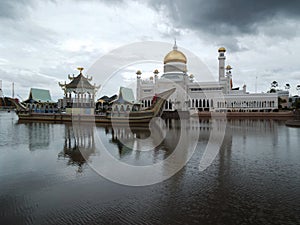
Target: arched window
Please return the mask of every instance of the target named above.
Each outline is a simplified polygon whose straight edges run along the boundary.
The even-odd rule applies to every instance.
[[[198,108],[198,99],[196,99],[196,106],[194,107]]]
[[[202,105],[202,100],[200,98],[199,102],[199,106],[201,109]]]

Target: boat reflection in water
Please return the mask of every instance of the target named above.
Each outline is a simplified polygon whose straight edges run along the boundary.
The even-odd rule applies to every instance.
[[[73,124],[65,124],[65,139],[64,144],[63,151],[58,154],[58,159],[65,158],[69,158],[68,165],[78,166],[78,172],[82,172],[84,166],[89,159],[91,155],[95,154],[96,150],[94,138],[94,127],[89,124],[81,124],[80,129],[71,125]]]
[[[65,125],[65,140],[63,150],[58,156],[60,158],[69,158],[68,165],[74,165],[78,166],[78,172],[82,172],[85,164],[88,163],[97,172],[103,176],[116,182],[125,183],[114,176],[119,172],[123,178],[132,179],[133,185],[139,185],[140,180],[143,178],[141,185],[155,183],[155,180],[161,181],[170,177],[184,167],[191,157],[197,147],[197,152],[203,154],[207,148],[213,125],[227,124],[223,120],[216,123],[211,120],[203,120],[195,119],[179,120],[165,119],[167,120],[156,119],[148,126],[140,127],[128,126],[97,126],[87,123],[75,123]],[[219,149],[217,144],[213,143],[216,148],[207,155],[212,158],[207,159],[209,165],[218,153]],[[103,173],[103,170],[112,172],[115,175]],[[136,175],[137,170],[144,170],[145,173],[139,172]],[[149,172],[149,177],[144,175]],[[214,128],[218,130],[219,126]]]
[[[39,150],[47,148],[50,144],[52,137],[53,139],[53,134],[52,132],[53,128],[53,124],[36,122],[26,122],[22,123],[18,123],[25,127],[26,131],[22,136],[18,136],[18,132],[14,137],[15,137],[23,143],[28,143],[28,149],[31,151]]]
[[[97,127],[97,135],[99,139],[96,138],[96,145],[99,152],[92,160],[90,164],[98,173],[112,181],[123,184],[136,186],[153,184],[169,178],[181,169],[188,161],[196,148],[197,143],[199,136],[199,130],[192,130],[191,125],[194,120],[199,124],[199,120],[192,119],[180,120],[163,120],[159,118],[155,118],[150,122],[149,127],[119,126],[105,127],[105,130],[101,127]],[[112,136],[107,139],[107,135]]]
[[[59,124],[35,122],[22,123],[27,129],[29,149],[31,151],[47,148],[54,137],[53,128],[58,125],[64,127],[64,141],[63,150],[58,153],[58,158],[68,160],[66,165],[77,166],[77,172],[82,172],[85,165],[90,161],[92,166],[104,155],[100,152],[106,151],[117,160],[135,166],[145,166],[159,163],[171,156],[178,146],[182,133],[188,137],[183,145],[180,146],[180,153],[173,158],[172,164],[185,164],[193,153],[192,146],[197,149],[195,156],[199,163],[203,156],[213,129],[220,129],[220,127],[226,125],[226,121],[207,119],[196,119],[192,118],[187,120],[181,120],[166,119],[157,123],[153,123],[151,127],[135,127],[100,125],[95,126],[89,123],[73,124]],[[264,134],[269,137],[271,142],[276,145],[278,141],[277,124],[271,121],[263,120],[230,120],[227,125],[222,148],[226,150],[226,146],[232,142],[232,132],[235,131],[235,136],[243,136],[244,142],[249,136],[256,135],[256,131],[263,131]],[[161,168],[162,172],[170,165],[167,161]],[[96,144],[95,138],[100,140],[104,146]],[[101,163],[109,167],[107,163],[100,159]],[[220,152],[216,149],[215,156]],[[215,127],[213,127],[214,122],[217,122]],[[285,144],[289,145],[289,141]]]

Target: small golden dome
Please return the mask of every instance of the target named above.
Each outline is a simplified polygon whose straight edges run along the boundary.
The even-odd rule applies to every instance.
[[[231,70],[233,68],[229,65],[227,65],[226,70]]]
[[[137,75],[141,75],[142,74],[140,70],[139,69],[136,73]]]
[[[164,64],[171,62],[179,62],[187,64],[185,63],[187,63],[187,59],[185,55],[180,51],[173,49],[175,50],[173,50],[166,55],[164,59]]]
[[[152,77],[151,75],[150,80],[153,80],[153,76]]]
[[[189,77],[191,78],[194,78],[194,75],[192,74],[191,73]]]
[[[158,69],[155,69],[153,73],[156,75],[159,73]]]
[[[218,50],[218,52],[226,52],[226,49],[224,47],[220,47]]]

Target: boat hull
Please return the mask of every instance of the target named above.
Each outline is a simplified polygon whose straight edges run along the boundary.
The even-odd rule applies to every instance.
[[[122,112],[114,111],[109,111],[104,115],[95,114],[95,115],[84,114],[84,115],[80,114],[62,113],[40,113],[28,111],[28,108],[24,109],[19,105],[15,102],[14,103],[19,109],[17,112],[20,121],[43,121],[66,122],[83,122],[106,123],[119,123],[123,124],[134,123],[134,124],[141,123],[149,123],[152,118],[156,117],[161,115],[164,104],[167,99],[174,93],[176,89],[174,88],[167,91],[161,93],[157,95],[157,99],[155,103],[149,108],[145,110],[139,111]]]
[[[84,122],[105,123],[120,123],[124,124],[129,123],[147,123],[153,118],[153,114],[149,114],[144,116],[133,115],[121,116],[109,116],[109,117],[102,115],[76,115],[60,113],[20,113],[18,114],[19,120],[20,121],[43,121],[64,122]]]

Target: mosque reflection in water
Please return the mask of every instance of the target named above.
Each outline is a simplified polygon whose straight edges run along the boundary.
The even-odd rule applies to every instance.
[[[106,139],[109,145],[110,153],[117,158],[135,164],[143,164],[154,163],[169,156],[176,147],[182,131],[181,127],[183,122],[176,120],[165,120],[166,130],[166,135],[164,139],[160,141],[162,134],[159,128],[152,137],[149,128],[145,127],[122,127],[100,126],[95,127],[89,124],[82,124],[78,127],[75,127],[70,124],[58,124],[64,128],[64,142],[62,151],[59,152],[58,157],[60,159],[68,160],[67,165],[74,166],[78,166],[77,171],[82,172],[86,163],[91,159],[91,157],[97,154],[97,147],[95,143],[95,131],[99,131],[104,134],[102,138]],[[218,156],[224,159],[224,154],[230,154],[233,137],[241,137],[246,142],[248,136],[256,136],[258,131],[264,137],[266,142],[276,145],[278,141],[278,126],[280,126],[280,121],[266,120],[240,120],[218,121],[219,124],[226,123],[226,131],[221,151]],[[27,129],[29,150],[31,151],[44,149],[55,139],[54,128],[57,124],[43,123],[24,123]],[[212,120],[204,119],[190,119],[185,122],[184,132],[188,132],[197,143],[198,150],[208,142],[212,129],[218,129],[218,127],[212,127]],[[145,145],[141,145],[135,140],[148,139]],[[143,151],[143,148],[150,149],[152,151]],[[242,146],[247,143],[241,143]]]

